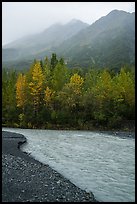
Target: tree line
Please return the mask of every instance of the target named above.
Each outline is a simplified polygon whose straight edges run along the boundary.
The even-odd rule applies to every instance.
[[[14,70],[10,70],[2,69],[2,126],[28,128],[60,128],[69,129],[73,128],[80,129],[88,129],[101,128],[105,129],[120,128],[123,121],[130,120],[134,120],[135,116],[135,79],[134,72],[129,68],[123,67],[116,73],[109,69],[97,69],[91,68],[87,70],[85,69],[69,69],[65,63],[63,58],[58,59],[54,52],[49,60],[47,56],[44,60],[34,60],[34,62],[27,71],[22,72],[18,72]]]

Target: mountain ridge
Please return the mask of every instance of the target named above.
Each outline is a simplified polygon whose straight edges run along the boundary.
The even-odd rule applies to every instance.
[[[135,48],[135,14],[129,13],[122,11],[122,16],[120,11],[113,11],[106,16],[102,17],[95,22],[84,30],[79,33],[66,41],[62,44],[60,49],[59,54],[64,53],[64,57],[71,58],[71,64],[77,64],[78,61],[87,60],[87,63],[82,64],[88,66],[90,63],[92,67],[96,64],[98,66],[112,66],[111,63],[105,63],[105,60],[114,62],[116,60],[112,60],[109,58],[113,58],[112,54],[113,55],[121,56],[118,60],[119,61],[118,66],[122,66],[124,63],[133,62],[134,64]],[[125,54],[123,59],[122,59],[121,52],[123,52],[123,55],[126,49],[127,51]],[[105,57],[111,53],[111,57]],[[89,60],[92,58],[95,60]],[[93,61],[96,62],[97,63],[93,63]],[[105,56],[104,58],[101,56]],[[126,43],[129,42],[129,44]]]
[[[86,24],[79,20],[73,19],[65,25],[58,24],[54,25],[40,33],[40,36],[44,36],[38,38],[37,43],[33,40],[32,46],[28,42],[28,46],[33,47],[30,49],[31,53],[26,53],[29,57],[25,59],[36,58],[43,58],[46,56],[51,56],[51,53],[56,52],[57,55],[64,57],[68,61],[68,65],[73,67],[78,66],[89,67],[93,66],[102,67],[106,66],[114,68],[121,67],[124,63],[129,64],[134,64],[135,60],[135,12],[130,13],[125,11],[119,10],[114,10],[105,16],[103,16],[96,21],[90,25]],[[48,34],[51,38],[46,45],[46,41]],[[55,37],[53,30],[55,30],[56,34]],[[73,28],[73,33],[70,28]],[[20,51],[21,55],[22,57],[22,51]],[[78,25],[76,29],[76,24]],[[35,45],[33,45],[34,41]],[[39,42],[43,42],[42,44]]]
[[[12,42],[7,44],[8,45],[3,46],[3,50],[4,48],[6,52],[6,49],[18,49],[20,54],[15,58],[17,58],[21,57],[21,58],[25,57],[29,55],[31,56],[44,49],[48,50],[55,46],[58,46],[62,41],[67,39],[71,37],[81,30],[88,26],[88,24],[83,22],[79,20],[75,20],[75,23],[74,21],[70,23],[70,22],[66,24],[62,25],[63,24],[57,23],[52,25],[48,28],[39,33],[32,35],[30,35]],[[6,59],[8,58],[3,55],[3,60],[4,62],[6,57]],[[12,58],[11,56],[12,60],[15,60]]]

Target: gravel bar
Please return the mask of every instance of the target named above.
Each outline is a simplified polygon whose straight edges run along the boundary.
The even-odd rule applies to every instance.
[[[48,165],[43,164],[29,156],[28,154],[21,151],[20,149],[20,145],[28,141],[26,139],[22,134],[13,133],[5,131],[2,131],[2,202],[99,202],[95,198],[92,192],[87,192],[83,190],[76,186],[63,176],[59,173],[54,170]]]

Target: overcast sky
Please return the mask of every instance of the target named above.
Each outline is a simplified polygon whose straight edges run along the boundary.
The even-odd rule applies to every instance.
[[[2,43],[3,45],[13,41],[19,38],[21,38],[27,35],[34,34],[42,31],[51,25],[59,22],[63,24],[68,22],[74,18],[80,20],[89,24],[91,24],[97,20],[101,17],[107,15],[111,11],[115,9],[122,10],[129,12],[135,12],[135,2],[2,2]]]

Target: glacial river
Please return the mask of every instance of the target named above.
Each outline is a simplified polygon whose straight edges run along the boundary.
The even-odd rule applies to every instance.
[[[135,139],[131,137],[122,137],[118,134],[116,136],[108,132],[109,133],[86,131],[78,131],[38,130],[26,129],[6,128],[2,128],[2,130],[14,132],[23,134],[27,139],[27,144],[23,145],[21,149],[26,152],[36,159],[43,163],[47,164],[67,178],[73,183],[79,187],[84,190],[93,192],[96,199],[101,202],[135,202]]]

